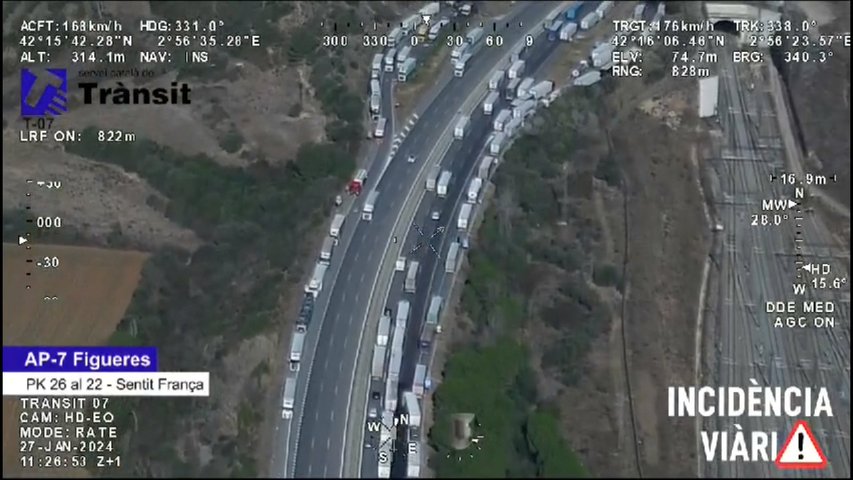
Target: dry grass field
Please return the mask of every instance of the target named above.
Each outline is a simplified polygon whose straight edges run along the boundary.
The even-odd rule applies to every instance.
[[[128,306],[139,279],[147,254],[139,252],[119,251],[82,247],[34,245],[29,251],[23,246],[3,243],[3,345],[101,345],[106,343]],[[4,398],[3,406],[3,477],[22,477],[61,476],[84,477],[88,472],[78,469],[40,471],[35,470],[23,471],[20,466],[18,451],[18,418],[19,402]],[[35,265],[45,257],[58,257],[60,263],[58,269],[44,269]],[[57,296],[56,300],[44,300],[45,296]],[[26,259],[33,259],[34,263],[27,263]]]

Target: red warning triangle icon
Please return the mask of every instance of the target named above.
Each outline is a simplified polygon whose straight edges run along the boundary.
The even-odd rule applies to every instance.
[[[817,470],[824,469],[827,464],[827,460],[823,452],[809,427],[805,421],[800,420],[795,423],[792,430],[779,453],[775,461],[776,466],[780,469],[787,470]]]

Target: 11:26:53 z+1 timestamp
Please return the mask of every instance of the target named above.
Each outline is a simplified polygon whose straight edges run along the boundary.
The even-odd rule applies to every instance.
[[[90,463],[85,455],[73,455],[69,456],[57,455],[36,456],[32,455],[25,455],[20,457],[20,463],[23,468],[84,468]],[[96,455],[92,461],[92,465],[98,468],[121,468],[121,455],[112,456]]]

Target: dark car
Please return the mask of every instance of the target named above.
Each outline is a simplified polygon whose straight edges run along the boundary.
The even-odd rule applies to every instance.
[[[384,311],[384,315],[390,317],[392,316],[392,309],[390,308],[385,308]]]
[[[371,398],[374,400],[380,400],[380,393],[377,391],[373,391],[371,394]]]

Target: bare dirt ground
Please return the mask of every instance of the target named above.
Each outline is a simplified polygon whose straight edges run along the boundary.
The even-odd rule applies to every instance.
[[[33,245],[31,251],[15,244],[3,243],[3,345],[104,345],[123,316],[138,282],[147,253],[63,246]],[[25,473],[21,468],[18,452],[18,423],[19,401],[3,399],[3,434],[4,476],[19,476]],[[70,469],[26,472],[27,476],[87,476],[85,469]],[[47,256],[60,258],[60,266],[56,269],[42,269],[27,263],[25,259],[39,259]],[[57,300],[45,301],[44,296],[58,296]]]
[[[695,438],[690,422],[675,421],[666,416],[666,386],[693,383],[694,331],[702,267],[710,238],[703,214],[703,200],[695,182],[695,173],[689,159],[694,144],[703,141],[702,136],[695,133],[695,105],[687,100],[695,97],[695,83],[680,83],[667,79],[669,95],[651,100],[658,108],[649,108],[649,101],[640,103],[644,110],[635,110],[612,132],[614,149],[623,160],[627,184],[627,211],[624,218],[627,230],[626,300],[625,334],[627,343],[628,369],[633,398],[642,473],[649,476],[692,476]],[[651,143],[637,139],[655,139]]]
[[[159,193],[138,177],[114,166],[88,160],[52,147],[48,144],[21,144],[17,142],[17,133],[8,128],[4,133],[3,152],[3,204],[6,209],[29,207],[34,211],[62,217],[66,224],[84,230],[94,238],[103,240],[113,230],[115,225],[119,225],[123,234],[147,249],[163,245],[179,246],[193,250],[200,242],[192,231],[176,225],[146,203],[149,197],[161,197]],[[62,181],[60,190],[49,190],[27,183],[27,179]]]

